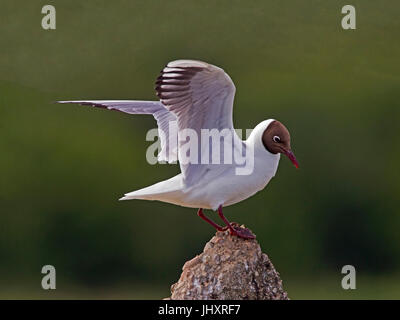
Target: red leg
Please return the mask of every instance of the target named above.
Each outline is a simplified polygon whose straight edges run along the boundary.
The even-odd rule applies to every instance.
[[[231,224],[226,218],[223,214],[222,210],[222,206],[219,206],[218,211],[218,213],[221,219],[222,219],[229,229],[231,234],[236,234],[236,232],[233,228]]]
[[[219,206],[218,211],[218,213],[220,217],[225,223],[229,229],[231,234],[245,239],[253,239],[257,238],[255,236],[249,229],[240,227],[233,226],[226,218],[223,214],[222,210],[222,206]]]
[[[213,227],[219,231],[224,231],[228,228],[226,227],[222,227],[214,222],[210,219],[205,216],[201,207],[198,211],[198,216],[208,223],[212,225]]]

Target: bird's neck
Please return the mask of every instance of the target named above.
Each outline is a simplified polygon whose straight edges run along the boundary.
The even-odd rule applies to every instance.
[[[270,175],[274,176],[278,167],[279,162],[280,158],[280,153],[274,154],[267,150],[262,142],[262,135],[267,125],[266,123],[265,125],[261,127],[257,126],[252,132],[249,137],[245,142],[247,152],[253,153],[254,162],[254,166],[257,170],[255,171],[259,172],[262,170],[266,171]]]

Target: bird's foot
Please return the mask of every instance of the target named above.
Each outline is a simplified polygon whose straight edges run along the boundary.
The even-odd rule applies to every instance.
[[[238,223],[232,222],[231,225],[232,228],[229,228],[230,234],[244,239],[255,239],[256,237],[250,230],[244,227],[241,227]]]

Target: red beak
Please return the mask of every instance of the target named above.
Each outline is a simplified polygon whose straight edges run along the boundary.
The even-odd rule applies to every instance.
[[[297,168],[299,168],[299,165],[296,158],[294,154],[291,150],[286,150],[284,153],[290,160],[294,165]]]

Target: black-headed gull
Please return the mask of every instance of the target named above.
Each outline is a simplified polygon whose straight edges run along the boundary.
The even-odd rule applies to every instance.
[[[179,60],[168,63],[156,81],[156,91],[160,101],[97,100],[81,101],[58,101],[62,103],[76,103],[120,111],[131,114],[152,114],[157,121],[160,134],[161,150],[157,159],[170,162],[176,159],[180,161],[181,173],[169,179],[139,190],[125,194],[120,200],[140,199],[157,200],[187,207],[199,208],[198,215],[218,230],[230,230],[231,234],[244,238],[252,239],[256,237],[248,230],[230,222],[223,215],[222,208],[236,203],[248,198],[264,188],[276,173],[281,153],[287,156],[297,168],[298,163],[291,149],[289,132],[281,122],[271,119],[263,121],[254,128],[247,140],[243,141],[234,131],[232,115],[235,87],[230,77],[220,68],[204,62],[191,60]],[[200,137],[204,129],[232,132],[231,141],[231,152],[249,155],[250,170],[239,172],[243,165],[237,161],[225,161],[221,163],[210,162],[207,155],[207,161],[198,161],[203,153],[213,151],[208,144],[205,150],[204,145],[190,149],[189,153],[194,150],[200,153],[191,161],[183,161],[183,157],[187,155],[187,147],[193,146],[193,142],[181,133],[189,129]],[[203,209],[217,210],[226,227],[222,227],[215,223],[204,215]],[[219,140],[217,153],[222,155],[223,144]]]

